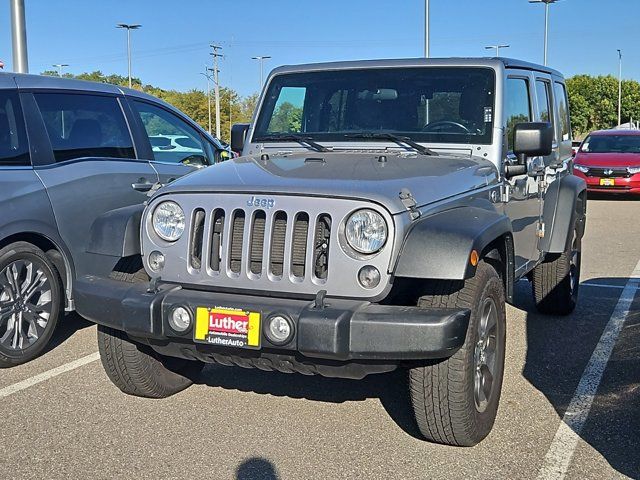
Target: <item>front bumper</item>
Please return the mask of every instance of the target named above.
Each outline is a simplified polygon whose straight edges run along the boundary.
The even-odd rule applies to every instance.
[[[576,169],[573,173],[578,177],[582,178],[586,181],[588,191],[592,192],[618,194],[640,194],[640,174],[636,174],[629,177],[604,177],[588,176]],[[614,179],[614,185],[608,186],[604,186],[600,184],[601,179]]]
[[[330,298],[326,299],[324,308],[317,308],[314,301],[232,294],[186,289],[170,284],[160,284],[156,293],[147,293],[148,284],[130,284],[91,276],[87,276],[76,281],[74,292],[78,312],[94,322],[123,331],[136,340],[145,342],[161,354],[206,361],[269,369],[299,371],[303,373],[317,373],[328,376],[361,377],[367,374],[392,370],[400,363],[420,360],[446,358],[452,355],[461,347],[465,340],[470,313],[468,309],[422,309],[411,307],[374,304],[364,301]],[[284,314],[294,322],[294,335],[291,341],[281,346],[271,344],[263,331],[268,322],[262,321],[261,349],[254,350],[208,345],[194,342],[192,329],[180,335],[170,328],[167,320],[171,309],[178,305],[187,307],[193,311],[200,306],[234,308],[259,312],[265,321],[273,314]]]

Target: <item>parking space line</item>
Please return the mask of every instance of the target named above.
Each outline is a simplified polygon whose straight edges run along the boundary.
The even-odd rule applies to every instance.
[[[68,372],[95,361],[99,359],[99,352],[94,353],[42,373],[12,385],[0,389],[0,398],[3,398],[20,391],[28,388],[64,373]]]
[[[611,354],[628,315],[633,301],[637,292],[640,288],[640,263],[639,261],[631,276],[624,287],[615,308],[589,361],[582,375],[573,397],[550,446],[538,475],[538,479],[563,479],[566,475],[573,455],[578,443],[580,433],[586,422],[596,393]]]

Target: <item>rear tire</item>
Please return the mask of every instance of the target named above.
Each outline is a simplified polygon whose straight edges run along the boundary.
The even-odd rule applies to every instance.
[[[567,315],[573,312],[577,304],[580,277],[581,257],[581,232],[575,226],[572,240],[563,253],[559,254],[548,254],[544,261],[536,266],[531,275],[533,295],[537,310],[541,313],[551,315]]]
[[[0,249],[0,368],[6,368],[25,363],[39,356],[49,344],[58,323],[63,314],[64,300],[64,289],[59,272],[43,251],[28,242],[17,242]]]
[[[123,392],[130,395],[149,398],[164,398],[172,395],[188,387],[193,383],[192,378],[198,374],[204,366],[203,362],[191,361],[177,358],[162,356],[149,347],[132,341],[124,332],[104,326],[98,324],[98,345],[102,364],[110,380]]]
[[[496,416],[500,397],[504,368],[506,319],[504,286],[495,269],[481,260],[474,277],[465,281],[434,281],[427,294],[419,299],[418,306],[428,308],[468,308],[472,311],[464,344],[452,357],[429,365],[411,368],[409,372],[409,384],[412,407],[418,428],[427,441],[456,446],[473,446],[485,438],[492,429]]]

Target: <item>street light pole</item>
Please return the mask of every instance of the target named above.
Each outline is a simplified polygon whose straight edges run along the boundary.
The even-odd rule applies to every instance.
[[[622,125],[621,112],[622,89],[622,53],[620,49],[617,50],[619,57],[619,77],[618,100],[618,126]]]
[[[425,0],[425,19],[424,42],[424,54],[425,58],[430,58],[430,0]]]
[[[12,43],[13,51],[13,68],[16,73],[28,73],[27,37],[26,31],[25,12],[24,0],[11,0],[10,4],[11,6]]]
[[[58,69],[58,73],[59,77],[62,77],[62,72],[63,68],[69,66],[69,64],[53,64],[52,66],[57,68]]]
[[[210,87],[210,83],[211,77],[208,73],[211,69],[205,66],[205,72],[200,74],[206,77],[207,81],[207,93],[208,115],[208,133],[211,134],[212,132],[212,115],[211,108]]]
[[[544,65],[546,66],[548,62],[548,39],[549,17],[549,4],[555,3],[560,0],[529,0],[529,3],[545,3],[545,15],[544,48]]]
[[[259,61],[260,65],[260,88],[262,89],[264,82],[264,61],[273,58],[270,56],[256,56],[251,58]]]
[[[511,46],[507,44],[503,44],[505,45],[497,45],[485,46],[485,49],[489,50],[494,49],[496,50],[496,57],[499,57],[500,55],[500,49],[503,48],[508,48]]]
[[[131,44],[130,31],[138,29],[142,26],[139,24],[127,24],[121,23],[116,26],[116,28],[122,28],[127,30],[127,47],[128,69],[128,82],[129,88],[132,88],[131,51]]]

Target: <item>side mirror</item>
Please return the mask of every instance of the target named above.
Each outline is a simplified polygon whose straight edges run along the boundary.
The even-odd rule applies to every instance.
[[[525,166],[527,157],[547,156],[552,153],[553,138],[554,134],[552,125],[547,122],[529,122],[515,125],[514,132],[514,153],[518,158],[520,164]]]
[[[235,152],[237,152],[241,154],[244,148],[247,133],[251,124],[246,124],[233,124],[231,131],[231,149]]]

